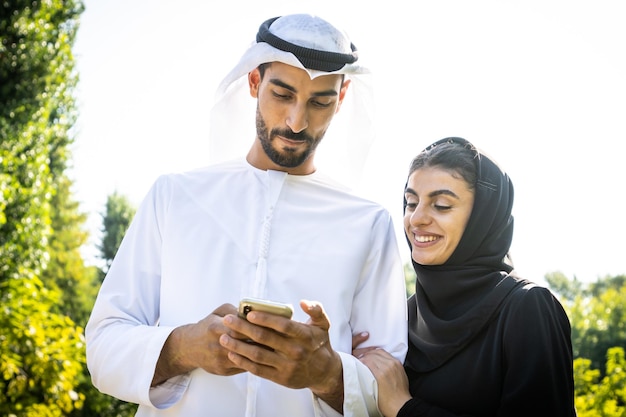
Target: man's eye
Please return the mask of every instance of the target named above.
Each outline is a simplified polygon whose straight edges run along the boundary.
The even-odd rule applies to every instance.
[[[329,102],[329,103],[317,101],[313,101],[312,104],[318,107],[325,108],[330,107],[332,103]]]
[[[274,97],[285,100],[290,98],[290,95],[285,94],[281,94],[277,92],[273,92]]]

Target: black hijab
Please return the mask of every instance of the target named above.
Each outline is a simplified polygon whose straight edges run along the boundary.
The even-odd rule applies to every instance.
[[[409,333],[410,347],[405,366],[422,373],[437,368],[466,346],[497,314],[506,298],[514,288],[526,282],[512,275],[513,267],[508,256],[513,234],[513,186],[509,177],[490,159],[479,151],[469,142],[461,138],[445,138],[430,145],[424,152],[444,143],[452,143],[473,151],[477,175],[473,208],[465,230],[458,245],[448,260],[443,265],[427,266],[412,262],[417,275],[415,295],[409,299]]]

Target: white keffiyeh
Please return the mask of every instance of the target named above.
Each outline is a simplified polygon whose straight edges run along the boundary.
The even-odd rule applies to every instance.
[[[316,166],[345,184],[353,187],[357,185],[375,134],[373,120],[374,104],[370,71],[359,63],[361,60],[347,34],[320,17],[306,14],[295,14],[268,20],[260,26],[259,35],[265,30],[278,39],[310,52],[328,53],[354,55],[353,63],[347,63],[332,72],[307,68],[294,53],[279,49],[264,41],[254,41],[243,55],[238,63],[220,83],[216,93],[216,102],[211,113],[209,148],[209,161],[216,162],[233,159],[246,153],[256,135],[255,120],[256,100],[252,99],[248,89],[247,74],[263,63],[278,61],[307,71],[312,79],[323,75],[343,74],[352,82],[339,112],[332,122],[316,156]]]

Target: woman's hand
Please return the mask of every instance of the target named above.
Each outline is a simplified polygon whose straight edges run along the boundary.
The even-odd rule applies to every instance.
[[[353,335],[352,340],[352,355],[358,358],[368,351],[376,349],[376,347],[372,346],[368,347],[358,348],[358,346],[364,342],[369,339],[369,332],[362,332],[357,334]]]
[[[389,417],[395,417],[400,409],[406,402],[412,398],[409,392],[409,385],[407,376],[404,369],[403,364],[383,349],[372,349],[361,353],[358,357],[370,370],[376,378],[378,385],[378,406],[383,415]]]

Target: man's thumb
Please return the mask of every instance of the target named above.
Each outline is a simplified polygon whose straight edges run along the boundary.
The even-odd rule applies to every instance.
[[[306,300],[302,300],[300,303],[302,310],[310,316],[309,324],[322,328],[322,329],[327,330],[330,328],[330,322],[320,302]]]

